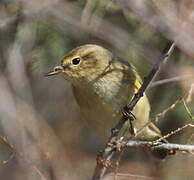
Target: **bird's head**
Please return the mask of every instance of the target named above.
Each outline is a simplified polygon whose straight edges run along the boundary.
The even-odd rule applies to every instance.
[[[100,46],[96,45],[84,45],[74,49],[64,57],[58,65],[54,67],[53,71],[47,73],[46,76],[50,76],[59,74],[63,76],[66,79],[72,82],[72,83],[83,82],[89,82],[97,78],[103,73],[111,61],[112,59],[112,54],[106,49]]]

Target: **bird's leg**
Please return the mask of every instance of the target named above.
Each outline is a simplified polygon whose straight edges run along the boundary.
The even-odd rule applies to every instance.
[[[130,124],[129,128],[129,132],[130,130],[131,135],[135,136],[135,133],[133,123],[132,121],[136,119],[135,115],[130,111],[129,111],[127,107],[124,107],[122,112],[123,116],[123,118],[124,118],[129,121],[129,126]]]

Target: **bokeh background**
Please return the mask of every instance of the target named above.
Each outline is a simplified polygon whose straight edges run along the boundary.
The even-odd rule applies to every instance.
[[[94,43],[106,47],[116,55],[134,64],[137,68],[142,77],[146,75],[158,59],[167,42],[174,40],[176,44],[176,48],[167,63],[162,68],[156,79],[160,84],[154,83],[147,92],[152,109],[150,118],[154,119],[160,112],[168,109],[168,113],[163,113],[157,122],[164,135],[188,123],[193,123],[193,120],[186,110],[183,101],[175,102],[184,97],[189,110],[193,113],[194,98],[192,93],[194,85],[194,0],[165,0],[161,1],[153,0],[56,0],[0,0],[0,7],[0,141],[0,180],[81,180],[91,179],[95,165],[97,152],[102,149],[105,142],[99,138],[85,126],[80,116],[79,108],[75,101],[71,89],[71,85],[60,77],[44,77],[45,73],[53,68],[56,63],[71,49],[87,43]],[[194,159],[193,154],[178,153],[174,156],[167,157],[164,161],[155,160],[149,153],[134,149],[122,153],[122,157],[117,168],[112,167],[111,172],[118,172],[115,179],[156,179],[175,180],[194,179],[193,169]],[[194,129],[187,128],[169,138],[170,142],[186,144],[192,144]],[[107,175],[106,180],[114,179],[114,175]],[[158,80],[168,79],[166,83]],[[172,108],[171,105],[177,103]]]

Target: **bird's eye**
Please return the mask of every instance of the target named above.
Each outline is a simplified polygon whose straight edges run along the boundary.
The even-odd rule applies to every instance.
[[[72,64],[75,65],[79,65],[79,64],[81,60],[80,58],[75,58],[72,60]]]

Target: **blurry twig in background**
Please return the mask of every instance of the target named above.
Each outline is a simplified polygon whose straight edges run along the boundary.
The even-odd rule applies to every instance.
[[[7,145],[12,151],[12,153],[8,159],[3,161],[3,164],[5,164],[9,162],[15,155],[17,155],[24,160],[27,164],[28,162],[29,167],[30,165],[32,169],[40,176],[42,180],[47,180],[46,178],[36,166],[32,165],[30,161],[28,160],[30,159],[25,159],[21,156],[23,155],[17,152],[17,151],[11,143],[4,137],[0,136],[0,141],[1,141]]]
[[[155,9],[149,8],[147,1],[144,0],[140,2],[139,1],[127,0],[114,0],[112,1],[119,5],[124,9],[130,12],[132,12],[137,16],[143,21],[147,23],[163,34],[166,38],[172,40],[172,41],[176,39],[176,45],[184,52],[192,57],[194,57],[193,46],[194,48],[194,40],[193,42],[194,32],[192,31],[186,31],[183,28],[182,22],[179,18],[179,17],[175,11],[167,11],[161,12],[164,10],[161,6],[157,6],[158,1],[153,1],[155,6],[156,5],[158,9],[157,12]]]
[[[14,156],[23,164],[26,164],[25,168],[30,172],[32,168],[43,180],[48,179],[45,177],[48,172],[43,173],[40,165],[45,163],[42,157],[40,157],[40,154],[44,154],[47,159],[46,161],[50,161],[52,159],[52,163],[47,163],[47,166],[52,166],[53,162],[57,167],[57,164],[55,159],[61,147],[58,145],[57,147],[57,139],[53,141],[54,135],[47,125],[42,121],[38,117],[32,106],[31,106],[21,99],[17,97],[13,97],[13,95],[10,91],[6,78],[1,75],[0,80],[0,86],[1,90],[0,97],[1,101],[0,108],[1,115],[3,114],[1,122],[4,128],[6,135],[9,139],[6,144],[11,148],[13,153],[18,156]],[[42,122],[36,123],[38,119]],[[33,140],[27,136],[33,137]],[[62,162],[58,161],[59,165]],[[27,147],[29,148],[24,148],[24,146]]]
[[[168,112],[173,110],[176,106],[182,102],[183,98],[179,98],[181,99],[176,100],[173,104],[166,108],[161,112],[157,114],[153,120],[150,121],[153,122],[157,122],[158,120],[166,115],[167,112],[168,114]]]
[[[82,14],[81,18],[81,22],[86,25],[88,25],[89,24],[92,13],[93,10],[97,1],[98,0],[87,0],[84,8]]]
[[[15,154],[15,150],[12,144],[4,137],[0,136],[0,141],[5,144],[11,149],[12,153],[7,160],[3,160],[3,164],[5,164],[9,162],[14,156]]]
[[[194,75],[184,75],[182,76],[178,76],[166,79],[159,80],[154,82],[150,85],[150,89],[151,88],[165,84],[173,82],[175,82],[179,81],[177,82],[190,79],[194,78]]]
[[[68,157],[62,144],[49,124],[44,120],[36,109],[33,100],[32,90],[30,81],[26,71],[26,62],[27,56],[33,49],[35,37],[34,28],[33,31],[29,25],[28,27],[27,19],[24,18],[16,24],[13,35],[15,36],[6,51],[6,64],[5,73],[0,75],[0,90],[1,88],[0,97],[1,101],[0,105],[1,123],[6,137],[8,138],[14,153],[18,155],[16,157],[19,163],[25,170],[25,176],[32,174],[32,169],[44,180],[50,178],[50,176],[54,176],[58,179],[66,178],[69,177],[68,173],[61,170],[69,168],[69,164],[65,162]]]
[[[103,16],[104,16],[106,11],[106,7],[107,7],[110,1],[111,0],[87,0],[84,8],[82,12],[81,18],[81,22],[83,26],[88,26],[95,32],[97,32],[99,29],[99,27],[103,21]]]

